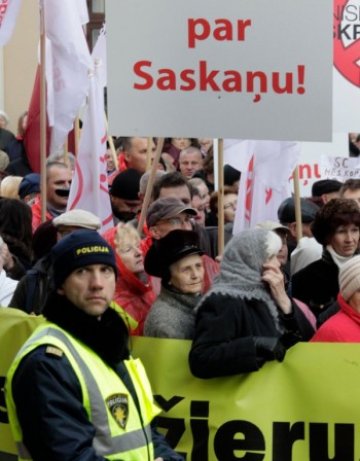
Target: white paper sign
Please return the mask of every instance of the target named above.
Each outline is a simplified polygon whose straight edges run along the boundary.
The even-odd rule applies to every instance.
[[[360,178],[360,158],[338,157],[330,157],[322,155],[320,165],[321,177],[325,179],[336,179],[340,181],[344,181],[348,179]]]
[[[332,124],[332,2],[326,0],[176,0],[107,0],[106,9],[108,56],[108,95],[109,123],[111,132],[120,135],[210,137],[256,139],[327,141],[331,140]]]

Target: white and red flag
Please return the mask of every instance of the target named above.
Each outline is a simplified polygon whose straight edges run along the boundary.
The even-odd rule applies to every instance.
[[[79,150],[76,161],[76,166],[74,176],[72,181],[67,210],[78,208],[92,212],[100,218],[102,223],[101,233],[114,226],[108,187],[108,184],[105,159],[107,135],[105,126],[103,88],[99,81],[96,71],[89,76],[90,88],[88,99],[88,103],[83,120],[83,127],[79,145]]]
[[[50,153],[55,152],[62,148],[75,119],[79,114],[80,108],[84,103],[89,90],[89,83],[88,72],[94,67],[85,37],[82,25],[87,16],[84,11],[85,5],[84,0],[47,0],[42,2],[42,8],[44,8],[44,21],[45,33],[48,40],[46,48],[47,111],[50,126],[52,126],[52,131]]]
[[[0,3],[0,46],[4,46],[9,40],[11,36],[15,26],[17,17],[23,0],[2,0]]]
[[[236,213],[233,232],[237,233],[246,228],[253,228],[260,222],[266,220],[278,221],[277,210],[282,201],[291,195],[291,185],[289,179],[300,157],[300,144],[295,142],[275,141],[229,140],[224,142],[224,163],[227,163],[241,171],[241,175]]]

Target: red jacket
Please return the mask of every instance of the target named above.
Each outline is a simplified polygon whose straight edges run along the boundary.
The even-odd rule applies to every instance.
[[[32,228],[33,234],[37,228],[42,223],[41,218],[41,205],[40,196],[37,196],[34,203],[31,207],[32,213]],[[52,219],[52,215],[47,210],[45,216],[47,221]]]
[[[343,297],[339,293],[337,300],[341,310],[328,319],[319,329],[315,334],[311,341],[314,342],[360,342],[360,314],[347,304]]]
[[[103,235],[104,239],[110,244],[115,251],[118,274],[115,291],[114,300],[131,318],[137,322],[137,327],[130,327],[131,334],[138,335],[142,335],[143,333],[144,322],[147,314],[156,297],[149,276],[144,284],[138,277],[128,270],[117,253],[115,247],[115,240],[116,226],[106,231]]]
[[[117,253],[116,256],[116,261],[119,274],[117,279],[114,299],[138,324],[136,328],[131,330],[131,334],[138,335],[142,335],[144,326],[145,319],[150,309],[156,298],[150,282],[150,278],[147,279],[147,283],[144,283],[125,267],[121,259]]]

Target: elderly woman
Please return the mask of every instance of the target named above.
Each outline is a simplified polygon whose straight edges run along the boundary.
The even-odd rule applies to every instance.
[[[148,336],[170,338],[188,339],[193,338],[195,322],[195,313],[194,308],[200,299],[204,275],[203,261],[201,257],[203,253],[199,248],[197,235],[194,231],[174,230],[161,239],[154,241],[145,258],[145,269],[148,274],[161,278],[161,292],[150,310],[145,322],[144,334]]]
[[[197,313],[195,334],[189,357],[189,362],[192,373],[199,378],[209,378],[256,371],[268,360],[283,360],[287,348],[299,341],[310,339],[313,334],[313,329],[301,310],[286,294],[283,277],[277,255],[281,247],[281,238],[272,231],[261,229],[253,229],[244,231],[234,236],[225,247],[219,275],[212,287],[199,304]]]
[[[339,273],[339,279],[340,291],[337,298],[340,310],[323,324],[316,333],[312,339],[313,342],[360,342],[360,256],[355,256],[341,266]]]
[[[325,314],[325,310],[335,302],[339,289],[338,279],[339,271],[343,264],[353,257],[358,250],[360,222],[360,211],[356,201],[349,199],[332,199],[318,211],[312,225],[312,231],[315,238],[323,247],[323,253],[321,259],[315,261],[296,273],[291,279],[292,291],[292,296],[306,303],[317,317]]]

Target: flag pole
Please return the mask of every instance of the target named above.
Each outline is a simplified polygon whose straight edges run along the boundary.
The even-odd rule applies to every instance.
[[[224,159],[223,139],[221,137],[218,141],[218,255],[222,255],[224,248],[224,209],[223,205],[224,191],[224,162],[223,157]]]
[[[146,171],[149,171],[151,167],[151,157],[152,143],[153,139],[152,137],[148,137],[147,140],[147,148],[146,167]]]
[[[104,111],[105,123],[106,130],[107,136],[107,140],[109,144],[110,150],[112,157],[116,170],[118,169],[118,159],[112,136],[109,133],[108,126],[108,122],[107,117],[105,112]]]
[[[151,168],[148,182],[143,202],[142,206],[138,225],[137,229],[139,233],[141,233],[144,225],[146,215],[150,200],[154,182],[157,169],[159,161],[162,151],[164,143],[164,138],[158,138],[157,142],[155,156]]]
[[[44,3],[40,3],[40,165],[41,181],[40,185],[41,193],[41,222],[45,222],[46,218],[46,207],[47,209],[46,197],[47,193],[46,188],[46,88],[45,65],[45,38],[44,7]]]
[[[302,231],[302,222],[301,207],[300,192],[299,169],[298,165],[297,165],[294,170],[293,176],[294,192],[295,215],[296,223],[296,238],[298,242],[302,237],[303,236]]]

